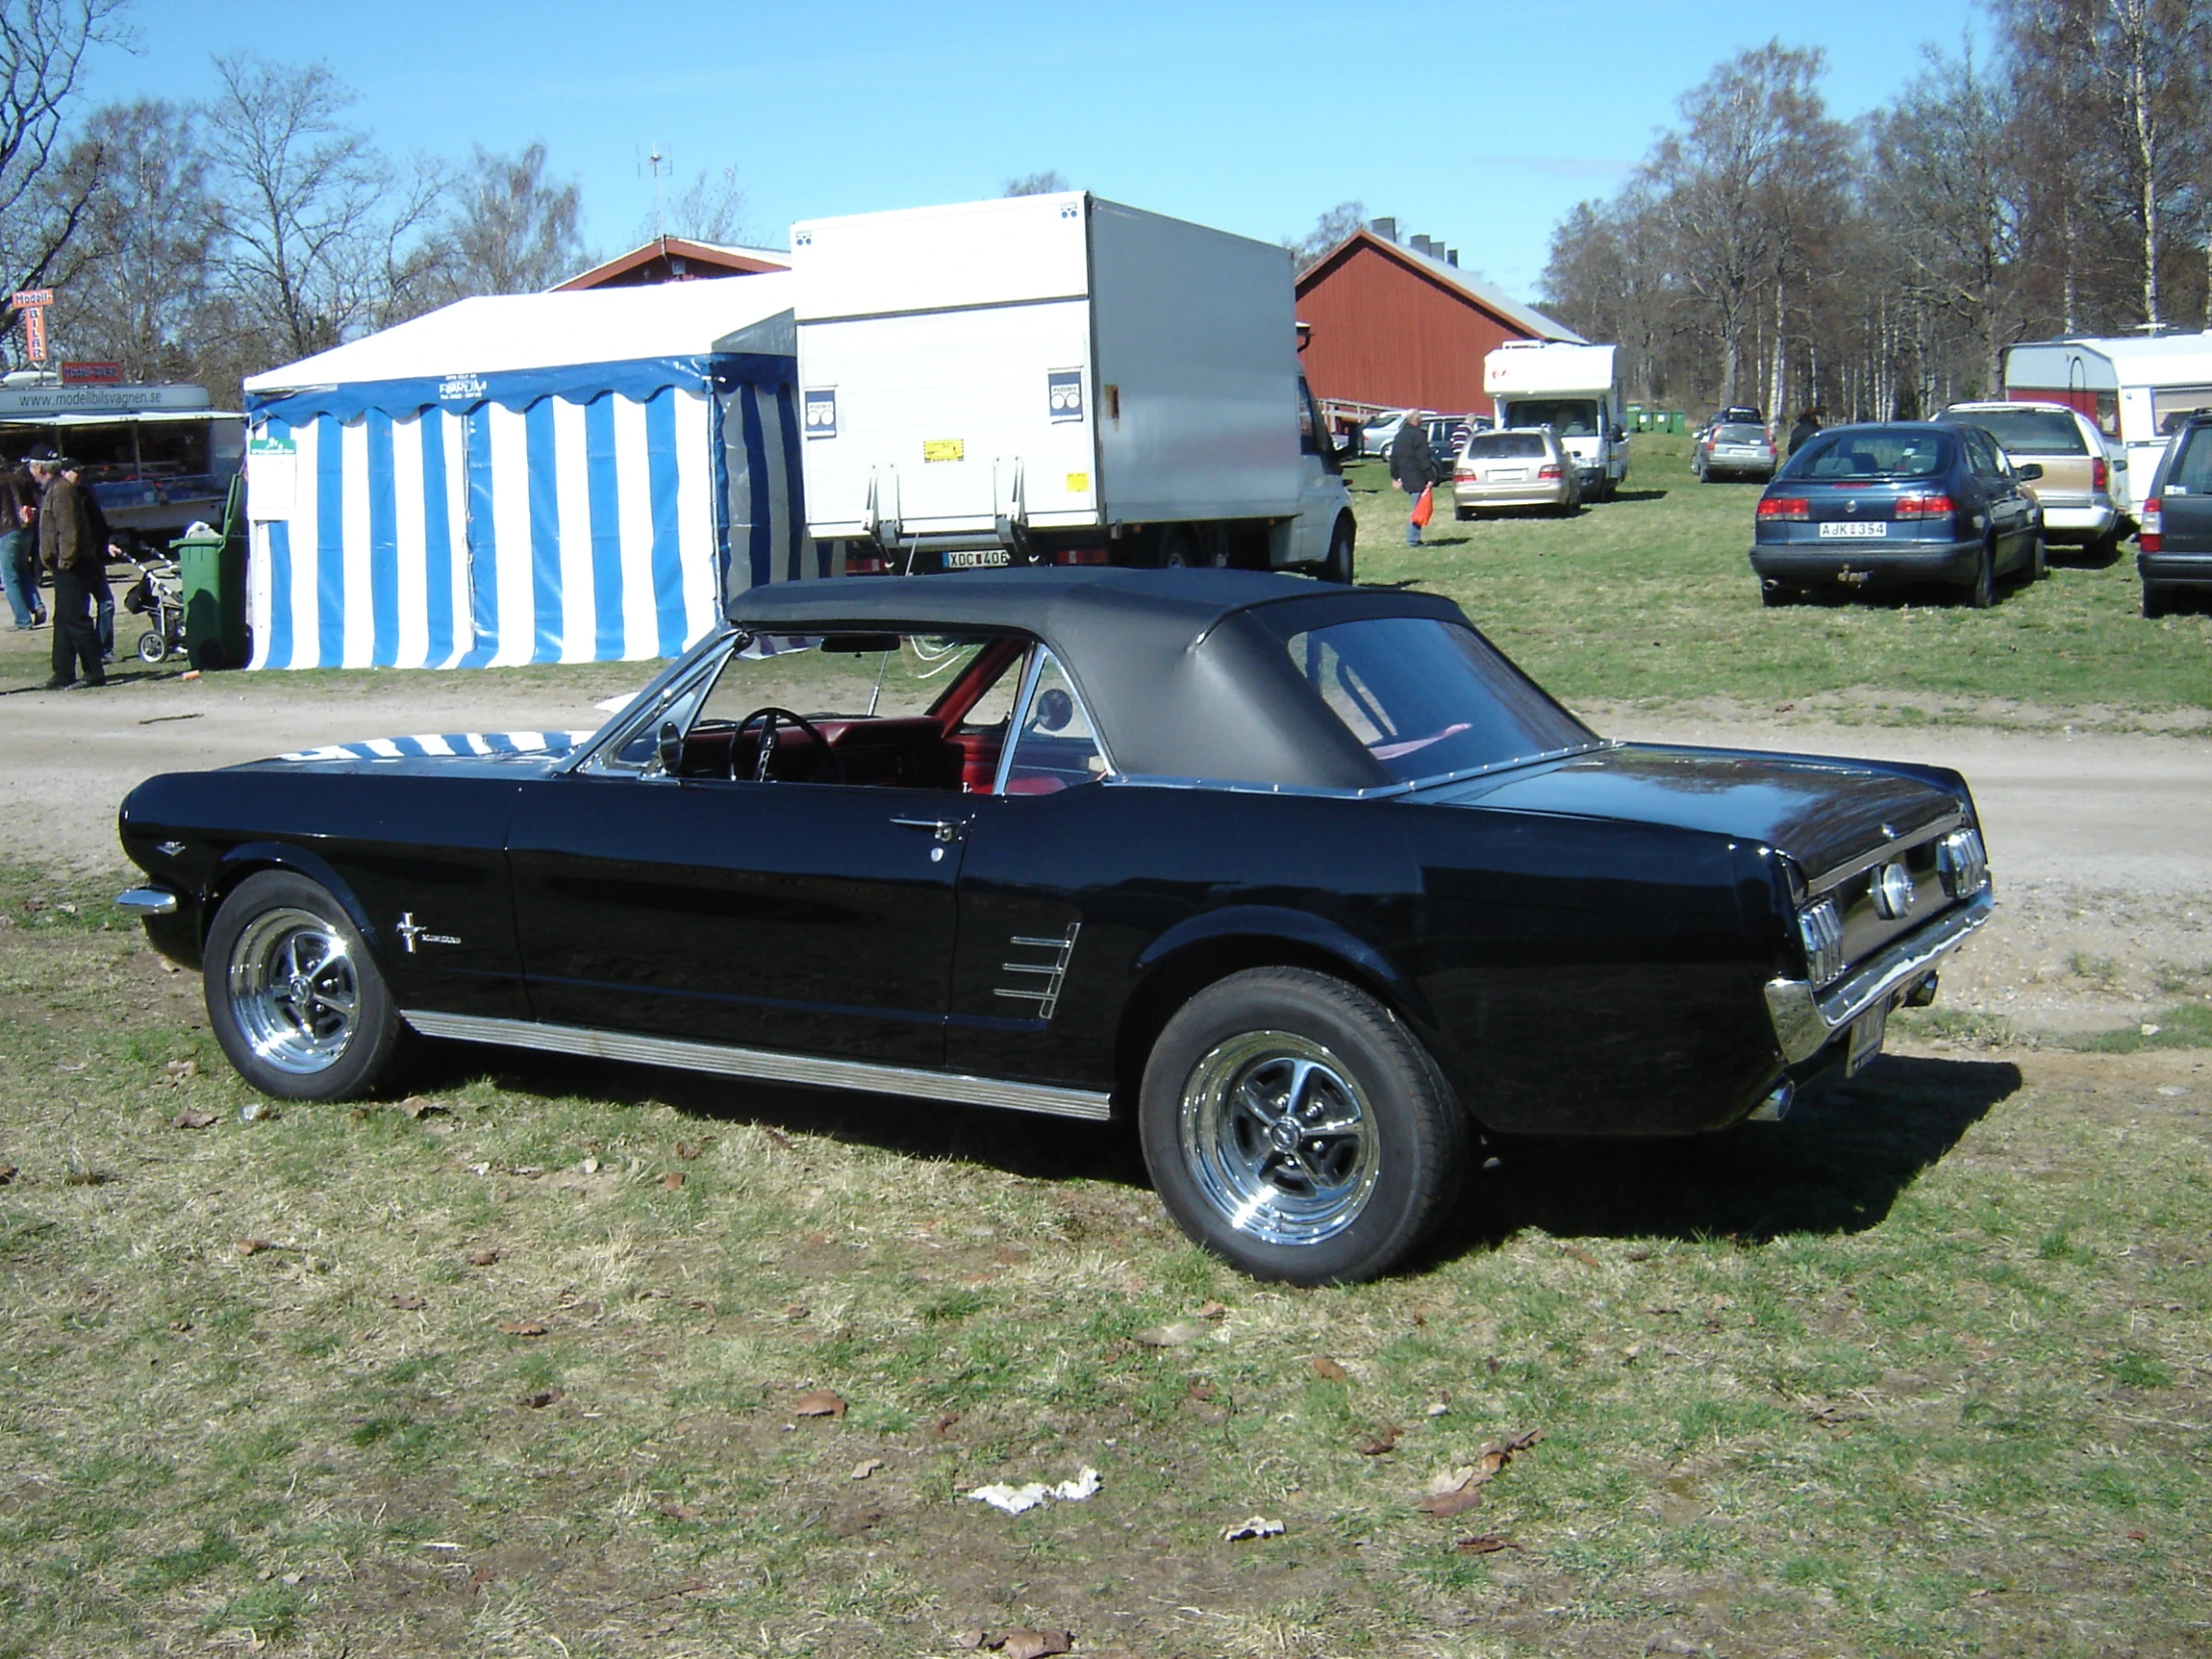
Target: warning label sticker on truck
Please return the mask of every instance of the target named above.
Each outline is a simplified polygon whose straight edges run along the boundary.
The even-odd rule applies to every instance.
[[[1080,421],[1085,417],[1081,369],[1048,371],[1048,413],[1052,423]]]
[[[834,438],[837,434],[837,415],[834,388],[809,388],[804,393],[804,427],[806,438]]]
[[[1071,494],[1083,494],[1088,492],[1090,485],[1090,475],[1086,472],[1067,472],[1065,479],[1066,491]]]
[[[964,459],[964,439],[922,440],[923,462],[936,462],[959,461]]]

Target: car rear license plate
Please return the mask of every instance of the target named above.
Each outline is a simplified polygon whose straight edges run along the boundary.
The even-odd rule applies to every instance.
[[[1495,483],[1516,482],[1526,481],[1529,475],[1527,468],[1512,468],[1510,469],[1493,469],[1486,474],[1487,481]]]
[[[1010,564],[1011,555],[1006,549],[948,550],[943,556],[944,568],[949,569],[992,568],[1005,567]]]
[[[1887,536],[1889,526],[1885,521],[1831,521],[1820,523],[1819,534],[1822,539],[1881,539]]]
[[[1885,1037],[1889,999],[1884,997],[1855,1020],[1852,1025],[1847,1055],[1846,1076],[1855,1076],[1881,1054]]]

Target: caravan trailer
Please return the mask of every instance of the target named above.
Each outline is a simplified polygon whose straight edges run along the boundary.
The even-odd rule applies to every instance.
[[[2172,332],[2126,337],[2081,337],[2012,345],[2005,356],[2005,398],[2062,403],[2088,416],[2106,436],[2120,441],[2124,454],[2115,460],[2114,496],[2132,513],[2178,423],[2197,407],[2212,407],[2212,332]]]

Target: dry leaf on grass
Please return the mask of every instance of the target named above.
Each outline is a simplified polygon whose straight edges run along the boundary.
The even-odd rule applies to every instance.
[[[1284,1522],[1259,1515],[1253,1515],[1243,1522],[1224,1527],[1221,1534],[1224,1541],[1247,1541],[1282,1535],[1286,1531]]]
[[[689,1522],[698,1519],[698,1512],[691,1507],[680,1502],[669,1502],[659,1505],[659,1512],[669,1518],[682,1522]]]
[[[884,1466],[884,1460],[879,1457],[870,1457],[855,1463],[851,1469],[849,1478],[856,1481],[865,1479],[876,1470]]]
[[[1481,1488],[1519,1452],[1539,1442],[1544,1437],[1542,1429],[1530,1429],[1484,1447],[1475,1462],[1441,1471],[1429,1480],[1423,1494],[1413,1506],[1435,1517],[1449,1517],[1475,1507],[1481,1500]]]
[[[251,1257],[275,1248],[271,1241],[260,1238],[249,1238],[238,1241],[236,1248],[240,1257]]]
[[[189,1059],[168,1061],[165,1069],[169,1077],[174,1080],[183,1080],[196,1076],[198,1072],[197,1060]]]
[[[686,1182],[686,1174],[681,1171],[673,1171],[668,1173],[662,1178],[661,1184],[666,1190],[674,1191],[682,1188]]]
[[[1141,1346],[1157,1349],[1164,1349],[1185,1345],[1207,1335],[1206,1328],[1196,1323],[1185,1321],[1139,1331],[1132,1334],[1132,1340]]]
[[[403,1311],[419,1311],[426,1307],[426,1301],[420,1294],[410,1293],[402,1293],[389,1296],[389,1305],[395,1309]]]
[[[1462,1537],[1454,1541],[1454,1548],[1459,1552],[1477,1554],[1495,1553],[1509,1548],[1519,1550],[1520,1546],[1502,1535],[1494,1533],[1484,1533]]]
[[[1070,1651],[1069,1633],[1063,1630],[1043,1630],[1023,1627],[1005,1631],[993,1645],[1008,1659],[1046,1659],[1046,1656],[1064,1654]]]
[[[796,1150],[794,1143],[786,1136],[777,1130],[764,1126],[759,1126],[762,1134],[779,1147],[787,1152]]]
[[[1210,1301],[1197,1310],[1196,1317],[1203,1320],[1217,1320],[1225,1316],[1228,1311],[1227,1307],[1217,1301]]]
[[[0,1162],[0,1185],[12,1184],[18,1173],[17,1167],[11,1163]]]
[[[513,1337],[533,1338],[545,1336],[548,1328],[540,1321],[529,1320],[503,1323],[498,1327],[502,1334]]]
[[[674,1142],[674,1150],[677,1157],[685,1161],[693,1161],[703,1155],[714,1143],[714,1137],[709,1136],[694,1142],[688,1142],[680,1139]]]
[[[1367,1456],[1379,1456],[1394,1450],[1401,1430],[1398,1425],[1389,1425],[1374,1435],[1359,1442],[1356,1447],[1360,1454]]]
[[[834,1391],[828,1389],[817,1389],[801,1395],[792,1408],[797,1416],[842,1418],[847,1408],[846,1401]]]
[[[210,1126],[217,1121],[217,1114],[198,1110],[187,1110],[177,1114],[171,1121],[171,1126],[178,1129],[195,1130]]]
[[[1597,1257],[1579,1246],[1568,1245],[1563,1247],[1563,1253],[1584,1265],[1595,1268],[1602,1265]]]
[[[550,1386],[519,1397],[517,1403],[527,1409],[542,1409],[555,1403],[563,1397],[563,1390],[557,1386]]]
[[[1311,1362],[1311,1368],[1316,1376],[1324,1381],[1335,1382],[1348,1382],[1350,1375],[1344,1367],[1332,1358],[1324,1356],[1314,1358]]]
[[[447,1102],[418,1096],[410,1096],[399,1103],[399,1109],[412,1119],[419,1119],[428,1113],[449,1113],[451,1109]]]
[[[501,1258],[501,1252],[493,1248],[483,1248],[467,1252],[464,1259],[469,1266],[486,1267],[496,1264]]]

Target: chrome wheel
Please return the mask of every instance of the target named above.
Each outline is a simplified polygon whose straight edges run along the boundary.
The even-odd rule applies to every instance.
[[[230,953],[227,971],[228,1001],[239,1032],[260,1062],[288,1075],[303,1076],[325,1071],[343,1057],[359,1025],[360,987],[344,937],[333,924],[308,910],[288,906],[270,909],[254,917],[240,934]]]
[[[1331,1239],[1354,1225],[1373,1195],[1380,1169],[1377,1122],[1367,1096],[1339,1058],[1318,1042],[1293,1033],[1269,1030],[1245,1033],[1213,1047],[1190,1071],[1181,1096],[1179,1122],[1183,1163],[1203,1200],[1234,1230],[1264,1244],[1305,1245]]]

